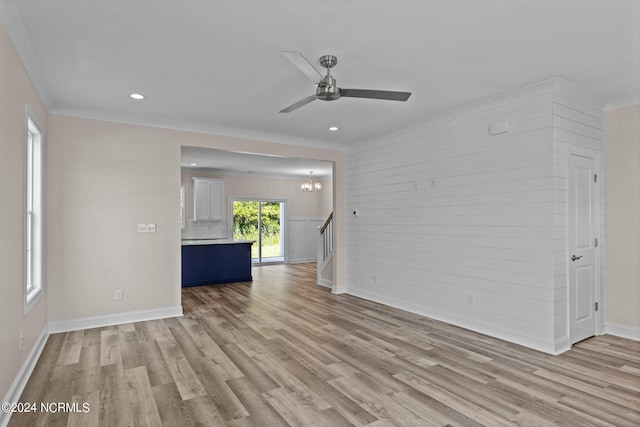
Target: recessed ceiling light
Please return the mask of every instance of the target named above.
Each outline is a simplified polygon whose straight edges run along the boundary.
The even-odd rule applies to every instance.
[[[138,100],[142,100],[146,97],[144,95],[137,93],[131,93],[130,96],[133,99]]]
[[[190,166],[197,166],[197,164],[195,163],[190,163]]]
[[[336,126],[332,126],[328,128],[330,131],[337,131],[339,128]]]

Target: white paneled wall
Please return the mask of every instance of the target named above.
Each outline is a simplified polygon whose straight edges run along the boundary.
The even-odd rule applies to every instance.
[[[288,235],[288,260],[290,263],[311,262],[316,262],[317,254],[316,242],[318,233],[318,227],[322,226],[324,220],[321,218],[313,218],[293,217],[289,219],[287,231]]]
[[[345,199],[347,292],[553,353],[561,351],[567,346],[566,271],[567,204],[566,143],[589,137],[593,148],[601,147],[601,113],[594,107],[599,100],[581,94],[582,90],[558,78],[445,114],[397,134],[347,149]],[[490,124],[506,120],[510,123],[510,132],[491,136],[488,131]]]

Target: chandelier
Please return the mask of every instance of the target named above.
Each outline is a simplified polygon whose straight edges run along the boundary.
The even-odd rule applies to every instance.
[[[301,184],[301,190],[304,192],[316,192],[321,190],[321,186],[320,182],[316,181],[314,182],[312,179],[313,170],[309,172],[309,177],[308,181]]]

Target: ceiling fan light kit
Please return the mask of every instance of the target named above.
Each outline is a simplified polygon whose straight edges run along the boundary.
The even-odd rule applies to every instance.
[[[313,81],[316,86],[316,93],[305,98],[281,110],[280,113],[289,113],[317,99],[325,101],[332,101],[337,100],[341,97],[350,97],[402,101],[406,101],[412,93],[408,92],[401,92],[376,90],[358,89],[347,89],[338,87],[335,79],[330,73],[331,68],[337,65],[337,57],[333,55],[324,55],[319,58],[320,65],[326,69],[326,75],[322,76],[306,59],[303,55],[298,52],[286,51],[282,53],[298,68]]]

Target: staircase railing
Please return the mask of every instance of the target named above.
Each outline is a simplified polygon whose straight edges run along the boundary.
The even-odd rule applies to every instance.
[[[333,227],[333,211],[328,217],[322,226],[318,228],[317,247],[317,283],[324,286],[332,286],[331,274],[333,251],[333,240],[334,236]]]
[[[328,217],[320,229],[320,235],[322,238],[322,259],[319,261],[323,261],[327,259],[332,255],[333,249],[333,211]]]

